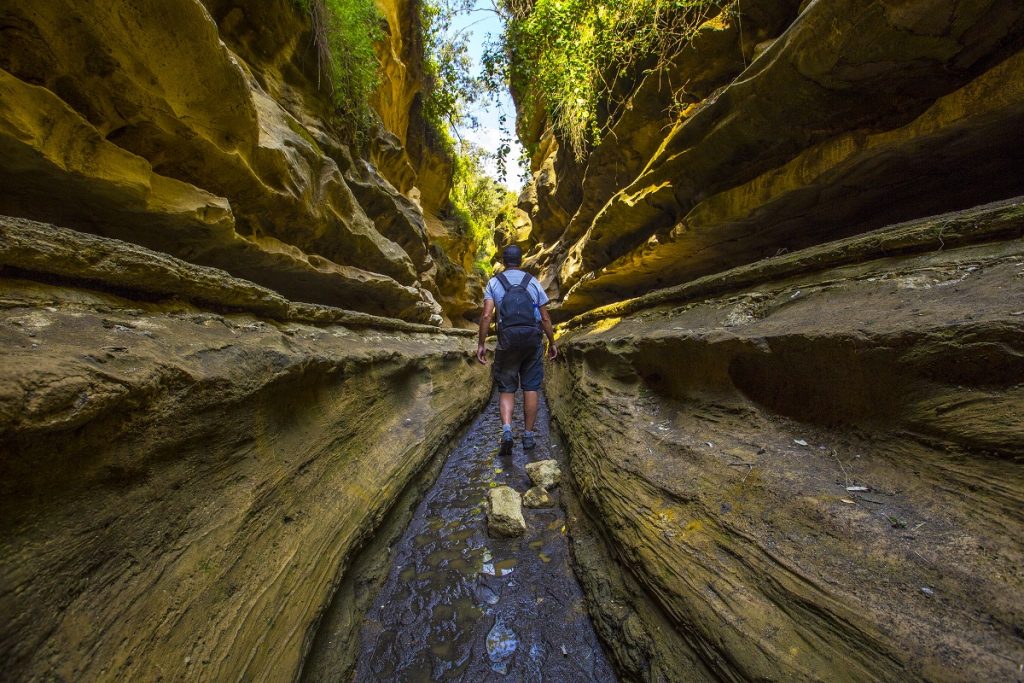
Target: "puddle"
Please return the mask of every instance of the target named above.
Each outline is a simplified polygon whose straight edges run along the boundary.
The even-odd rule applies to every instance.
[[[522,492],[530,485],[523,469],[528,459],[562,458],[542,436],[532,454],[524,453],[518,441],[509,456],[494,457],[500,430],[495,396],[449,455],[438,479],[417,508],[410,525],[391,552],[392,565],[387,580],[363,621],[355,681],[590,681],[603,683],[616,680],[585,612],[582,593],[571,570],[562,509],[524,510],[529,531],[520,539],[489,538],[482,503],[490,486],[509,485]],[[547,434],[547,411],[542,399],[538,430]],[[584,656],[564,657],[558,649],[568,647]]]
[[[513,655],[518,646],[518,640],[514,631],[498,620],[487,636],[486,643],[487,652],[491,662],[491,669],[503,674],[507,672],[508,664],[504,661]]]

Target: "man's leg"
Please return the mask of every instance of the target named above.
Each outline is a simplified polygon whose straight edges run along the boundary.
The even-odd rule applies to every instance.
[[[511,425],[513,415],[515,394],[506,392],[499,390],[499,411],[503,426]]]
[[[515,392],[519,385],[519,361],[514,353],[497,350],[495,355],[494,366],[494,376],[499,390],[499,412],[502,423],[502,432],[500,446],[500,454],[507,455],[511,453],[513,441],[513,435],[511,427],[514,404]]]
[[[524,414],[525,430],[532,433],[538,412],[539,391],[528,391],[524,390]]]
[[[525,429],[523,437],[524,448],[531,449],[535,446],[535,436],[533,431],[538,411],[539,393],[543,379],[543,350],[539,345],[536,350],[524,361],[521,372],[522,385],[524,396],[524,422]]]

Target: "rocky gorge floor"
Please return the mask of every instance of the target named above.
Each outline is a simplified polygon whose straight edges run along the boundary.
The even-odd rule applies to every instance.
[[[589,619],[582,592],[573,573],[567,537],[569,522],[560,504],[574,495],[564,486],[552,490],[553,507],[523,510],[528,530],[521,537],[505,538],[488,535],[485,502],[488,491],[503,484],[524,492],[530,485],[524,464],[549,458],[564,462],[563,450],[549,432],[547,405],[542,400],[536,449],[524,451],[518,439],[511,454],[499,454],[497,440],[500,429],[496,395],[453,447],[436,482],[416,508],[410,524],[387,552],[386,580],[362,622],[357,659],[349,663],[316,650],[337,647],[330,637],[318,640],[304,680],[413,681],[589,681],[603,683],[617,680]],[[334,626],[328,619],[320,629],[329,633]],[[516,411],[521,421],[521,402]]]

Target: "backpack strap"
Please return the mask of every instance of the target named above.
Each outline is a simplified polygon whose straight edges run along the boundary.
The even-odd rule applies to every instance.
[[[500,282],[506,294],[512,286],[503,272],[496,274],[496,279]]]
[[[495,277],[502,285],[506,293],[512,286],[508,280],[504,272],[502,272],[495,275]],[[528,287],[532,279],[531,274],[523,270],[523,277],[518,285],[529,291]]]

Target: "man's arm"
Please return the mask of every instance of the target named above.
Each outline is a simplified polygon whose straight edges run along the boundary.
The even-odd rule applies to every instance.
[[[494,310],[494,300],[485,298],[483,311],[480,318],[479,325],[477,357],[478,361],[482,364],[486,364],[486,352],[485,341],[489,330],[492,317]]]
[[[549,313],[546,304],[539,307],[540,311],[542,328],[548,340],[548,358],[555,359],[558,353],[554,338],[553,328]]]

